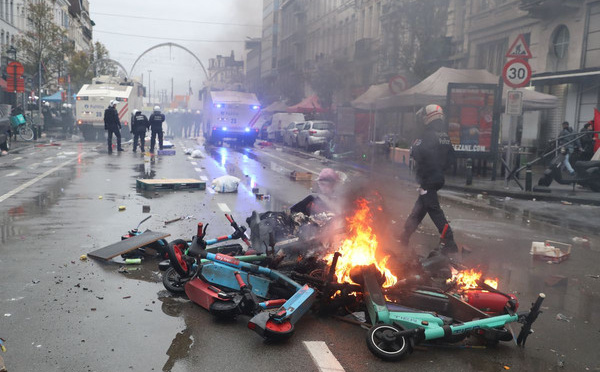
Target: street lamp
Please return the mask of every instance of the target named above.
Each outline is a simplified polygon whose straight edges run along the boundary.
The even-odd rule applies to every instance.
[[[151,100],[151,91],[150,87],[151,83],[151,74],[152,70],[148,70],[149,77],[148,84],[148,95],[149,105],[153,104],[152,103]]]

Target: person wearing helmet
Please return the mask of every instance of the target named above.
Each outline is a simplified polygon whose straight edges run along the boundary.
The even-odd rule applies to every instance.
[[[112,152],[112,139],[113,133],[117,140],[117,150],[120,152],[125,150],[121,146],[121,132],[120,134],[121,125],[116,107],[118,102],[115,100],[111,100],[107,109],[105,109],[104,116],[105,130],[109,131],[108,132],[107,144],[108,146],[108,153],[111,154]]]
[[[134,116],[132,121],[131,132],[133,135],[133,151],[135,154],[139,138],[139,140],[141,153],[145,152],[145,136],[146,132],[150,125],[147,117],[137,108],[134,112]]]
[[[193,121],[194,119],[194,137],[198,137],[200,136],[200,132],[202,121],[202,115],[200,110],[196,110],[194,116]]]
[[[66,135],[68,134],[72,134],[74,129],[75,123],[75,118],[73,113],[72,106],[71,104],[65,103],[61,111],[61,117],[63,133]]]
[[[151,130],[151,142],[150,153],[154,153],[155,146],[156,142],[156,137],[158,137],[159,150],[163,150],[163,132],[162,125],[165,120],[165,115],[161,113],[159,106],[155,106],[154,110],[149,119],[149,122]]]
[[[441,234],[448,222],[439,203],[437,192],[443,187],[445,181],[444,172],[454,161],[454,150],[449,137],[444,128],[444,116],[442,108],[438,105],[428,105],[417,112],[417,119],[424,127],[424,132],[421,139],[417,139],[412,145],[411,154],[416,164],[416,179],[419,184],[419,195],[409,216],[406,221],[400,239],[403,245],[407,246],[410,238],[424,218],[428,214]],[[445,253],[458,251],[451,228],[449,226],[445,236]]]
[[[193,115],[191,109],[187,109],[187,110],[183,115],[182,113],[183,129],[183,134],[184,138],[190,138],[192,130],[193,124]]]

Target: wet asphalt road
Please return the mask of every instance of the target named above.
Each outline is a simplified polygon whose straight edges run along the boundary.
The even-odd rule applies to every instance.
[[[590,235],[590,247],[574,245],[571,258],[557,266],[532,260],[528,253],[531,241],[555,240],[568,242],[581,232],[513,211],[509,208],[493,209],[443,202],[458,240],[473,252],[456,258],[467,265],[477,266],[500,279],[500,289],[517,295],[524,310],[540,291],[547,294],[544,310],[524,351],[509,342],[492,349],[460,350],[435,347],[420,348],[403,362],[385,363],[374,357],[365,346],[365,330],[350,324],[309,314],[301,320],[292,339],[281,345],[267,344],[247,328],[243,317],[230,323],[216,322],[206,311],[182,297],[171,296],[163,287],[155,261],[148,260],[138,267],[128,267],[129,273],[119,273],[119,262],[79,261],[79,256],[114,242],[146,216],[141,207],[150,206],[152,218],[141,227],[172,234],[170,238],[190,238],[195,232],[197,221],[210,222],[209,237],[231,232],[222,214],[229,209],[240,224],[254,211],[282,210],[309,194],[312,184],[289,181],[289,171],[296,169],[318,173],[325,165],[319,159],[283,149],[268,148],[201,148],[208,157],[196,160],[183,155],[182,148],[197,146],[193,140],[175,140],[177,155],[152,159],[130,152],[108,156],[102,144],[65,141],[60,146],[26,147],[0,159],[0,335],[6,341],[7,353],[2,353],[9,371],[213,371],[220,370],[315,371],[319,369],[302,342],[323,340],[345,371],[389,371],[401,369],[420,371],[502,371],[506,366],[521,371],[600,370],[597,346],[600,339],[600,298],[599,259],[600,245],[597,235]],[[400,228],[415,199],[414,184],[396,180],[394,175],[369,172],[336,165],[348,175],[352,184],[364,184],[379,189],[386,201],[386,208],[391,211],[390,228]],[[208,191],[180,191],[137,192],[136,178],[205,178],[210,180],[226,173],[243,179],[237,194],[215,194]],[[412,241],[417,252],[425,253],[438,241],[432,225],[428,220]],[[550,275],[567,276],[567,284],[550,288],[543,281]],[[270,200],[257,201],[250,190],[254,187],[271,196]],[[164,227],[163,221],[182,216],[193,217]],[[585,212],[591,225],[599,219],[593,210]],[[404,253],[393,246],[383,248],[401,257]],[[554,205],[538,203],[536,209],[558,208]],[[564,213],[579,213],[565,206]],[[557,320],[557,314],[563,314],[566,320]]]

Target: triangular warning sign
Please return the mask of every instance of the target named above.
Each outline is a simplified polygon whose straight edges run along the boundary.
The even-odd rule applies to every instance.
[[[528,59],[533,57],[526,42],[523,34],[520,34],[509,49],[506,55],[507,58],[515,58]]]

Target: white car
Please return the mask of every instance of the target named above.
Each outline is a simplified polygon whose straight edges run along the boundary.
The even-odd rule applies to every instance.
[[[299,146],[304,148],[307,150],[315,146],[322,146],[326,144],[334,138],[335,126],[333,122],[329,121],[316,120],[314,121],[307,121],[302,129],[298,134],[298,142]]]
[[[298,144],[297,137],[300,130],[304,127],[305,123],[303,122],[297,123],[293,122],[288,125],[288,126],[283,132],[283,140],[284,144],[293,147],[298,146]]]

